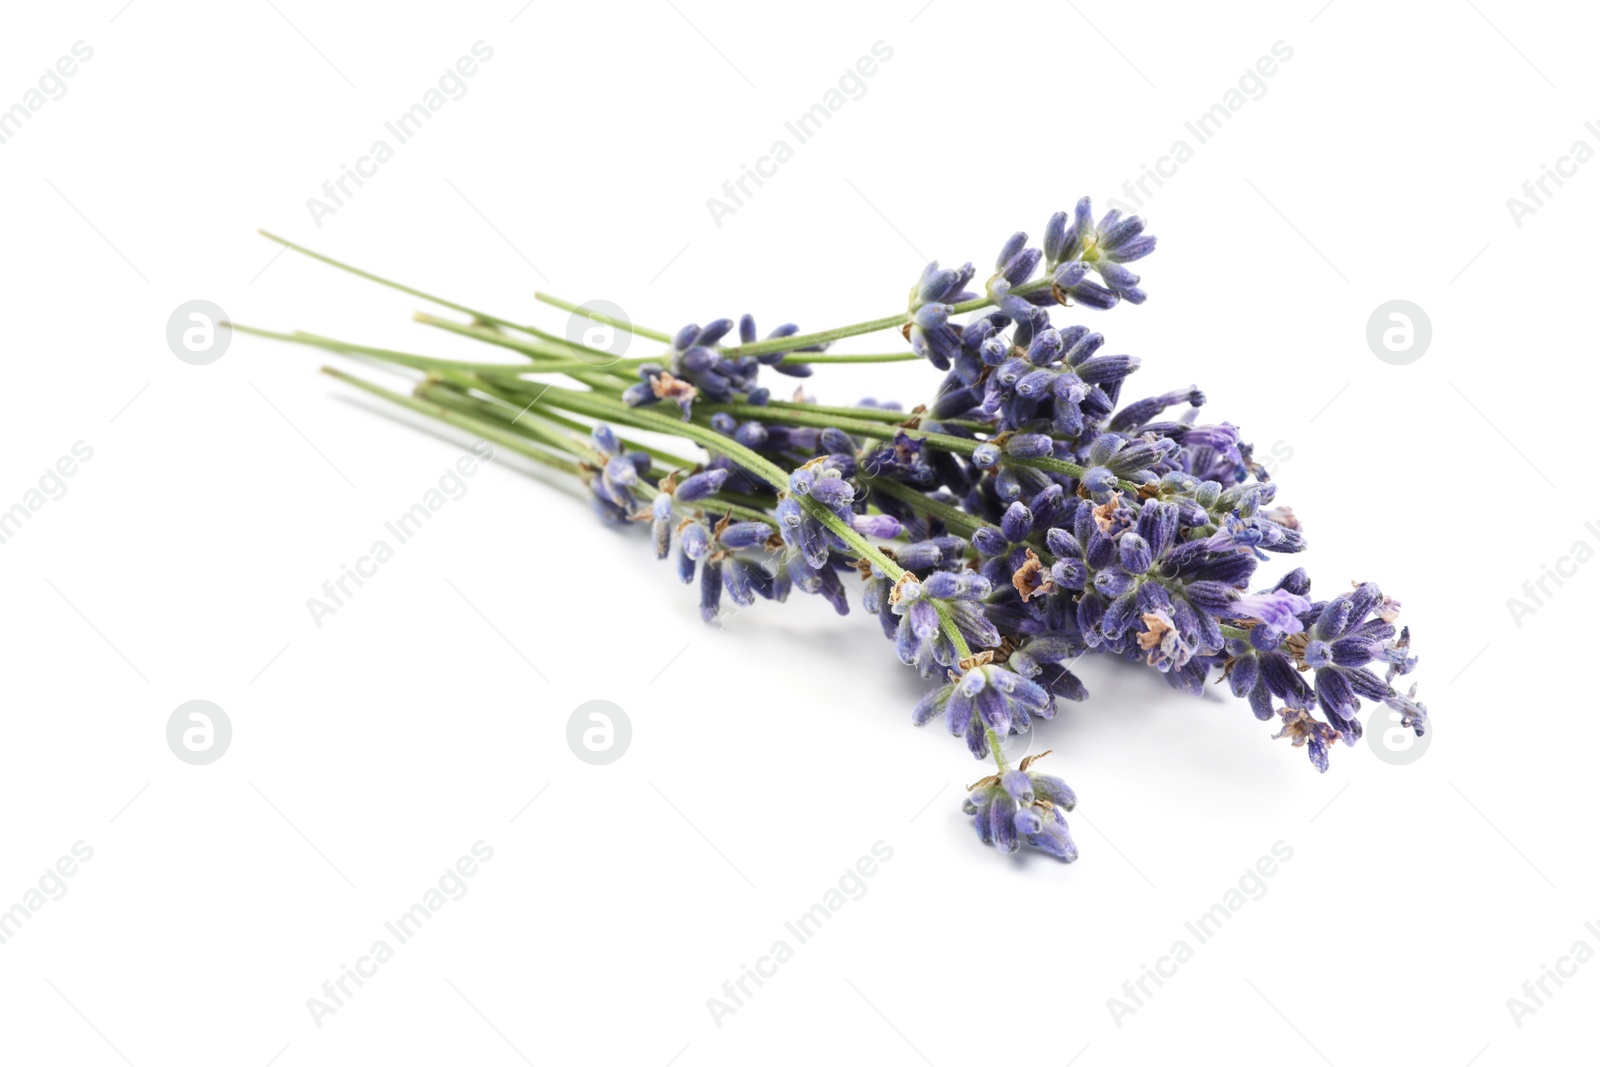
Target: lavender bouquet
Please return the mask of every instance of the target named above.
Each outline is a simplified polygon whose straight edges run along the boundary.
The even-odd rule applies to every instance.
[[[910,716],[919,727],[937,720],[992,768],[962,802],[981,841],[1009,854],[1025,843],[1068,861],[1078,856],[1065,819],[1076,798],[1064,780],[1007,761],[1002,740],[1054,715],[1056,699],[1083,700],[1088,694],[1070,666],[1090,651],[1145,665],[1195,696],[1215,676],[1325,772],[1333,743],[1358,741],[1361,699],[1387,704],[1420,737],[1426,708],[1392,683],[1415,667],[1407,629],[1395,630],[1399,605],[1370,581],[1319,601],[1299,567],[1268,588],[1248,591],[1258,562],[1307,547],[1300,525],[1233,424],[1199,422],[1204,395],[1191,386],[1123,403],[1124,384],[1140,361],[1102,352],[1104,337],[1084,325],[1054,326],[1051,309],[1083,307],[1095,313],[1146,300],[1130,265],[1155,249],[1142,219],[1112,211],[1095,221],[1088,198],[1049,219],[1039,248],[1019,232],[1005,242],[981,293],[969,291],[976,270],[929,264],[911,287],[907,309],[880,319],[808,334],[784,324],[761,339],[750,315],[661,333],[539,293],[541,301],[666,346],[658,355],[633,360],[421,292],[275,238],[290,249],[469,316],[465,322],[418,314],[419,322],[516,352],[519,362],[462,362],[353,344],[316,335],[234,328],[411,370],[420,379],[409,397],[328,367],[325,372],[384,399],[473,434],[586,484],[603,523],[646,526],[655,553],[698,590],[702,617],[714,621],[725,598],[738,606],[814,593],[847,614],[846,577],[859,576],[864,610],[875,615],[899,659],[934,685]],[[932,399],[911,409],[871,401],[840,407],[773,397],[762,372],[804,379],[819,364],[926,360],[944,375]],[[825,355],[833,340],[898,330],[910,350],[883,355]],[[699,449],[693,457],[626,438],[618,429],[648,431]]]

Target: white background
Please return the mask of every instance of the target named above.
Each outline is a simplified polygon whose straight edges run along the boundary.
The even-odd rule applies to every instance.
[[[0,107],[13,104],[80,39],[94,55],[0,151],[7,370],[0,508],[14,504],[79,440],[94,454],[0,551],[6,679],[0,908],[12,905],[80,839],[94,854],[0,951],[0,1061],[35,1064],[634,1063],[1081,1063],[1590,1063],[1600,965],[1585,965],[1518,1028],[1506,1001],[1582,939],[1600,950],[1589,729],[1595,568],[1584,565],[1518,626],[1505,602],[1589,533],[1592,267],[1600,166],[1583,167],[1518,227],[1505,203],[1598,120],[1592,20],[1577,4],[1337,1],[1269,4],[639,3],[310,4],[301,0],[104,0],[12,9],[0,41]],[[163,337],[173,308],[203,297],[239,321],[443,354],[475,350],[408,320],[423,303],[274,250],[257,226],[501,314],[566,328],[532,291],[612,300],[659,328],[743,312],[816,329],[894,312],[926,258],[988,265],[1004,237],[1091,193],[1104,204],[1282,40],[1294,55],[1143,207],[1161,246],[1142,266],[1150,301],[1093,318],[1114,349],[1144,358],[1130,398],[1196,382],[1259,449],[1292,451],[1276,471],[1313,544],[1303,561],[1324,595],[1369,578],[1406,604],[1434,746],[1410,767],[1340,746],[1324,776],[1220,688],[1192,701],[1145,673],[1086,661],[1090,703],[1067,707],[1039,738],[1079,795],[1077,864],[982,850],[957,809],[977,766],[949,736],[908,726],[920,684],[859,610],[841,621],[813,597],[757,607],[713,631],[643,538],[600,530],[580,495],[509,464],[489,466],[321,629],[305,604],[430,488],[467,443],[386,417],[316,371],[318,354],[242,336],[210,367],[180,363]],[[337,1013],[314,1024],[307,1002],[480,839],[494,858]],[[894,52],[829,124],[719,228],[705,205],[880,40]],[[320,228],[305,206],[480,39],[494,58]],[[852,901],[719,1028],[706,1006],[879,840],[894,851]],[[568,714],[591,698],[626,708],[634,741],[612,766],[581,764],[564,743]],[[193,768],[166,748],[167,716],[196,697],[225,708],[235,736],[220,762]],[[1364,341],[1371,310],[1400,297],[1432,317],[1432,347],[1408,367],[1380,363]],[[903,365],[821,371],[808,388],[826,403],[931,392],[934,371]],[[1184,930],[1280,840],[1294,855],[1208,944]],[[1133,1014],[1115,1020],[1106,1002],[1183,937],[1196,955]]]

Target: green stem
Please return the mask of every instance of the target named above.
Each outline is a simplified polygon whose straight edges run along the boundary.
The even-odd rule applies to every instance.
[[[424,387],[424,397],[408,397],[331,367],[324,367],[323,372],[374,395],[469,432],[550,467],[581,478],[584,469],[570,460],[530,446],[527,438],[576,456],[594,468],[605,460],[586,440],[566,435],[538,424],[543,415],[533,417],[535,421],[521,421],[531,417],[525,412],[516,423],[505,423],[497,412],[482,408],[489,403],[461,394],[453,394],[457,399],[446,399],[447,391],[434,387]],[[701,510],[730,514],[737,518],[773,524],[772,516],[765,511],[711,498],[694,506],[674,503],[674,512],[687,515]],[[641,483],[634,490],[647,501],[662,494],[657,487]]]
[[[361,356],[414,369],[437,373],[449,371],[474,374],[527,385],[532,388],[541,388],[543,383],[529,381],[521,376],[539,373],[562,373],[599,389],[613,388],[612,384],[600,375],[578,371],[579,366],[594,369],[588,364],[557,361],[546,363],[535,362],[525,365],[451,360],[363,345],[301,331],[287,334],[230,322],[230,327],[239,332],[270,339],[303,345],[341,354]]]
[[[514,329],[523,330],[523,326],[468,306],[435,295],[356,267],[302,246],[264,230],[258,230],[261,235],[293,251],[359,277],[469,315],[478,320]]]
[[[992,728],[985,726],[985,733],[991,754],[996,762],[997,773],[1004,774],[1010,769],[1009,764],[1003,754],[1001,739]]]
[[[892,353],[853,355],[831,355],[797,352],[786,355],[780,362],[787,364],[797,363],[810,364],[865,364],[918,361],[924,358],[914,352],[904,351]]]
[[[444,396],[457,397],[457,403],[496,421],[503,422],[514,432],[528,431],[529,435],[564,447],[596,468],[603,466],[609,459],[594,448],[587,434],[591,427],[548,409],[511,411],[503,399],[482,400],[453,390],[457,383],[446,380],[437,385],[423,387],[423,394],[445,404]],[[731,493],[717,493],[693,504],[673,503],[674,511],[685,516],[702,511],[709,514],[730,515],[741,520],[760,522],[775,528],[776,522],[765,503]],[[650,475],[658,481],[674,470],[691,469],[696,463],[667,455],[668,466],[652,468]],[[585,435],[550,436],[549,430],[538,426],[538,421],[585,431]],[[655,486],[641,483],[634,486],[634,492],[648,500],[654,500],[662,491]],[[631,450],[654,452],[619,436],[617,441]]]
[[[534,447],[524,438],[504,431],[483,421],[434,403],[397,393],[332,367],[323,367],[322,372],[374,395],[471,433],[545,465],[572,475],[581,474],[577,464],[568,459]]]
[[[836,340],[903,326],[910,319],[908,311],[816,333],[765,340],[724,350],[729,356],[758,355],[829,343]],[[986,295],[952,306],[951,314],[961,314],[993,305],[993,300]],[[1014,287],[1011,291],[1019,295],[1025,295],[1049,287],[1052,283],[1051,277],[1046,277]]]
[[[969,456],[984,442],[900,426],[888,426],[857,419],[824,415],[785,408],[785,418],[769,420],[819,428],[832,428],[881,441],[892,440],[899,432],[937,449]],[[1083,466],[1051,457],[1025,458],[1003,456],[1003,462],[1009,465],[1027,467],[1079,477],[1088,469]],[[741,404],[697,404],[697,409],[714,413],[723,412],[740,417],[761,419],[766,406]],[[1140,487],[1136,484],[1122,479],[1118,484],[1124,492],[1137,493]]]
[[[480,363],[450,360],[417,354],[362,345],[303,331],[287,334],[230,322],[230,327],[239,332],[268,339],[303,345],[341,354],[364,356],[381,361],[420,370],[450,369],[490,375],[517,376],[544,371],[538,364]]]
[[[591,378],[601,375],[618,378],[631,384],[635,377],[607,369],[616,361],[609,353],[564,342],[545,342],[541,345],[511,337],[492,329],[457,323],[418,311],[412,318],[419,323],[540,358],[530,366],[519,371],[515,368],[508,368],[508,373],[517,374],[535,371],[542,373],[563,373],[592,385]],[[593,362],[580,358],[573,359],[553,358],[550,349],[567,349],[562,355],[569,356],[575,351],[589,351],[606,362]]]
[[[958,508],[932,499],[926,494],[888,478],[874,478],[862,475],[862,480],[869,489],[897,499],[925,516],[938,519],[954,532],[962,536],[969,536],[985,524]]]
[[[507,412],[502,405],[457,391],[444,382],[419,383],[413,395],[471,417],[490,421],[503,426],[508,431],[534,440],[592,463],[596,461],[588,441],[551,424],[542,414]]]
[[[633,408],[611,398],[552,386],[545,391],[536,402],[570,410],[692,440],[709,451],[720,452],[737,465],[769,484],[780,494],[788,493],[788,473],[756,452],[706,427],[673,419],[641,408]],[[814,517],[860,555],[879,567],[891,580],[898,580],[905,572],[880,550],[826,507],[809,496],[796,495],[795,499]]]
[[[698,461],[673,454],[630,438],[618,435],[618,442],[629,451],[643,452],[673,470],[690,470],[698,465]],[[592,432],[592,424],[587,424],[557,411],[544,411],[540,414],[547,420],[586,433]]]
[[[790,352],[797,348],[827,343],[848,337],[900,327],[908,320],[908,313],[902,312],[890,316],[806,335],[797,335],[760,341],[727,349],[724,354],[731,356],[759,355],[775,352]]]
[[[581,311],[594,321],[626,331],[638,336],[658,341],[670,343],[673,338],[669,334],[627,322],[620,321],[604,314],[543,292],[534,292],[535,299],[555,307],[572,312]]]
[[[911,417],[910,413],[874,408],[839,406],[830,406],[787,401],[769,401],[763,407],[773,410],[807,412],[876,422],[897,423],[905,421]]]
[[[972,655],[972,651],[955,623],[953,618],[943,606],[935,600],[935,604],[939,612],[941,628],[954,647],[956,652],[958,661],[967,659]]]

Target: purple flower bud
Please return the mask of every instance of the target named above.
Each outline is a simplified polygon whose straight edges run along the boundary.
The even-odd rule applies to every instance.
[[[853,485],[839,477],[825,477],[815,481],[811,488],[811,496],[830,507],[841,507],[849,504],[854,500],[856,491]]]
[[[1087,581],[1088,569],[1082,560],[1070,557],[1064,557],[1056,560],[1051,566],[1050,571],[1053,581],[1062,588],[1071,591],[1083,590]]]
[[[939,687],[926,694],[918,703],[913,711],[913,723],[917,726],[922,726],[944,712],[949,702],[951,691],[948,687]]]
[[[709,370],[719,362],[720,356],[715,351],[703,346],[695,345],[679,355],[674,369],[679,373],[695,375]]]
[[[608,461],[604,471],[604,476],[612,486],[628,487],[637,483],[639,472],[631,460],[625,456],[618,456]]]
[[[1064,257],[1069,242],[1068,215],[1064,212],[1055,212],[1048,221],[1043,236],[1042,244],[1046,262],[1048,268],[1054,268]]]
[[[728,318],[723,318],[714,321],[700,330],[695,340],[696,344],[704,346],[715,345],[734,328],[734,321]]]
[[[693,345],[700,333],[700,327],[696,324],[690,324],[681,328],[675,335],[672,342],[672,347],[679,352],[685,351]]]
[[[658,559],[665,559],[670,549],[672,508],[671,498],[663,494],[656,497],[652,504],[652,537]]]
[[[749,548],[765,542],[773,533],[772,527],[765,523],[756,521],[749,521],[732,524],[724,528],[718,539],[724,547],[735,549]]]
[[[848,434],[836,428],[829,427],[822,430],[819,439],[820,446],[828,453],[855,453],[855,442]]]
[[[1001,785],[1010,796],[1020,804],[1031,805],[1035,797],[1033,785],[1028,775],[1019,769],[1012,769],[1001,775]]]
[[[906,570],[915,571],[925,570],[940,565],[943,561],[943,555],[939,546],[931,541],[922,541],[895,548],[895,561]]]
[[[1005,452],[1009,455],[1024,459],[1042,458],[1051,455],[1054,442],[1048,434],[1017,434],[1008,439],[1005,446]]]
[[[1089,272],[1089,265],[1079,260],[1061,264],[1054,271],[1052,278],[1054,284],[1069,291],[1083,282]]]
[[[1078,377],[1089,384],[1099,384],[1119,381],[1137,370],[1140,365],[1138,357],[1127,355],[1109,355],[1095,357],[1079,365],[1076,370]]]
[[[1018,809],[1015,801],[1005,794],[996,793],[990,803],[990,832],[995,848],[1005,854],[1015,853],[1019,847],[1015,818]]]
[[[737,427],[732,436],[739,443],[748,448],[757,449],[761,448],[767,441],[767,432],[762,423],[755,421],[747,421]]]
[[[1014,543],[1022,542],[1030,535],[1033,523],[1033,516],[1029,508],[1020,502],[1015,502],[1008,507],[1001,521],[1001,531],[1007,541]]]
[[[737,606],[744,607],[754,603],[755,595],[752,578],[754,573],[763,573],[755,563],[735,557],[729,557],[724,562],[723,576],[725,589],[729,597]]]
[[[1071,810],[1076,806],[1076,795],[1062,778],[1046,774],[1034,773],[1030,775],[1035,795],[1039,799],[1045,800],[1058,807]]]
[[[686,527],[680,536],[680,546],[684,554],[691,560],[699,560],[707,551],[710,539],[708,529],[702,524],[697,522]]]
[[[881,515],[857,515],[850,520],[852,528],[866,536],[884,539],[891,539],[899,536],[901,529],[901,522],[892,516]]]
[[[730,472],[724,468],[704,471],[690,476],[678,485],[672,496],[680,502],[689,503],[704,499],[718,492],[727,480]]]
[[[1031,807],[1023,807],[1018,809],[1014,821],[1017,832],[1021,835],[1032,835],[1041,832],[1044,827],[1044,822],[1037,812]]]
[[[719,560],[708,558],[701,567],[701,584],[700,611],[703,621],[710,623],[716,619],[720,608],[720,599],[723,585],[722,578],[722,564]]]
[[[1114,472],[1104,467],[1094,467],[1084,472],[1080,479],[1081,483],[1087,491],[1097,494],[1109,492],[1117,487],[1118,477]]]
[[[1119,540],[1119,551],[1122,567],[1132,574],[1141,575],[1148,571],[1153,561],[1153,556],[1149,543],[1137,533],[1128,530]]]

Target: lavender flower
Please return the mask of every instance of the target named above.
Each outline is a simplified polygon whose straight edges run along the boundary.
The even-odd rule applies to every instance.
[[[981,654],[947,684],[928,693],[913,711],[913,722],[921,726],[940,715],[944,716],[951,735],[964,736],[975,759],[985,759],[991,754],[990,731],[1001,737],[1025,732],[1031,727],[1032,717],[1049,719],[1054,717],[1054,700],[1049,691],[1042,686],[1014,672],[992,664],[990,655]]]
[[[713,623],[718,617],[724,591],[738,607],[750,606],[758,596],[781,600],[788,594],[788,581],[743,550],[771,550],[774,531],[767,523],[755,521],[734,521],[728,516],[709,526],[702,518],[685,523],[680,535],[680,578],[687,584],[694,581],[697,562],[700,584],[700,611],[704,622]]]
[[[1119,210],[1108,211],[1097,223],[1093,222],[1091,200],[1087,196],[1078,202],[1072,221],[1068,222],[1064,213],[1053,216],[1047,226],[1046,255],[1047,269],[1052,270],[1058,287],[1067,288],[1069,280],[1078,279],[1072,284],[1081,284],[1083,273],[1078,267],[1094,270],[1116,296],[1135,304],[1143,303],[1146,294],[1137,288],[1140,278],[1127,269],[1125,264],[1145,257],[1154,250],[1156,239],[1143,233],[1145,221],[1136,215],[1123,218]]]
[[[1068,862],[1078,859],[1077,848],[1070,835],[1064,813],[1073,809],[1077,798],[1064,781],[1054,776],[1030,772],[1029,766],[1050,753],[1046,752],[1023,758],[1017,769],[1009,769],[983,779],[969,788],[969,795],[963,803],[963,812],[972,817],[974,828],[982,842],[1008,854],[1016,852],[1023,843]]]
[[[631,406],[642,406],[664,399],[673,400],[687,421],[694,400],[702,396],[714,402],[731,402],[737,392],[747,394],[756,388],[756,375],[760,365],[756,357],[743,356],[731,357],[718,347],[719,343],[735,326],[732,320],[723,318],[702,327],[695,324],[686,325],[676,334],[662,364],[647,363],[639,367],[640,383],[623,392],[623,400]]]
[[[992,589],[987,580],[969,571],[936,571],[921,581],[908,572],[890,594],[888,600],[894,614],[900,618],[896,631],[896,648],[902,662],[916,667],[924,677],[936,677],[940,667],[955,666],[961,657],[946,627],[946,622],[958,632],[969,647],[986,648],[999,644],[1000,633],[983,611],[982,602]]]
[[[650,468],[650,456],[641,452],[625,452],[612,429],[604,424],[598,424],[591,433],[592,446],[601,463],[590,482],[596,510],[604,522],[619,525],[631,522],[638,508],[634,490],[641,478]]]
[[[809,377],[813,372],[810,365],[802,362],[785,362],[785,358],[791,352],[775,351],[755,357],[762,366],[770,367],[778,373],[797,378]],[[748,345],[757,341],[757,331],[754,318],[746,313],[740,318],[739,329],[741,345]],[[768,340],[779,339],[795,335],[799,329],[794,323],[786,323],[772,330],[767,336]],[[826,344],[816,344],[795,350],[802,352],[820,352],[826,348]]]
[[[900,659],[935,684],[912,712],[918,726],[938,718],[996,772],[972,786],[962,806],[982,841],[1010,854],[1027,844],[1069,861],[1078,855],[1064,819],[1076,799],[1061,779],[1006,764],[999,740],[1053,718],[1057,699],[1081,701],[1089,695],[1073,668],[1092,653],[1156,672],[1175,688],[1196,695],[1219,681],[1324,772],[1334,743],[1360,739],[1362,701],[1380,703],[1420,736],[1429,718],[1414,686],[1396,687],[1418,665],[1409,629],[1396,627],[1401,605],[1369,581],[1319,601],[1303,568],[1263,588],[1255,583],[1259,566],[1307,550],[1306,533],[1236,425],[1200,414],[1208,399],[1193,383],[1124,402],[1123,393],[1140,360],[1110,351],[1101,332],[1051,321],[1063,304],[1103,309],[1146,301],[1141,279],[1130,267],[1156,247],[1142,219],[1111,210],[1096,220],[1088,198],[1049,219],[1038,248],[1020,231],[1004,241],[980,296],[969,291],[975,268],[927,266],[911,289],[905,314],[808,336],[786,323],[759,340],[754,318],[728,319],[683,327],[626,388],[591,373],[574,378],[585,390],[515,391],[527,382],[474,379],[471,366],[418,384],[419,408],[532,442],[529,455],[581,477],[603,522],[648,526],[652,547],[696,593],[706,622],[761,599],[781,602],[794,590],[820,596],[844,615],[856,585]],[[942,371],[927,404],[908,409],[868,399],[847,410],[821,407],[797,389],[792,402],[775,401],[761,370],[802,377],[812,372],[802,355],[871,328],[899,327],[912,352]],[[601,417],[705,449],[698,462],[627,448]],[[682,422],[633,409],[672,402]],[[589,442],[571,433],[579,418],[593,420]]]
[[[970,299],[973,294],[966,292],[964,287],[972,280],[973,270],[970,262],[955,270],[940,269],[936,261],[928,264],[910,293],[908,317],[903,331],[914,352],[927,359],[941,370],[950,370],[950,361],[960,352],[961,334],[949,321],[952,305]]]

